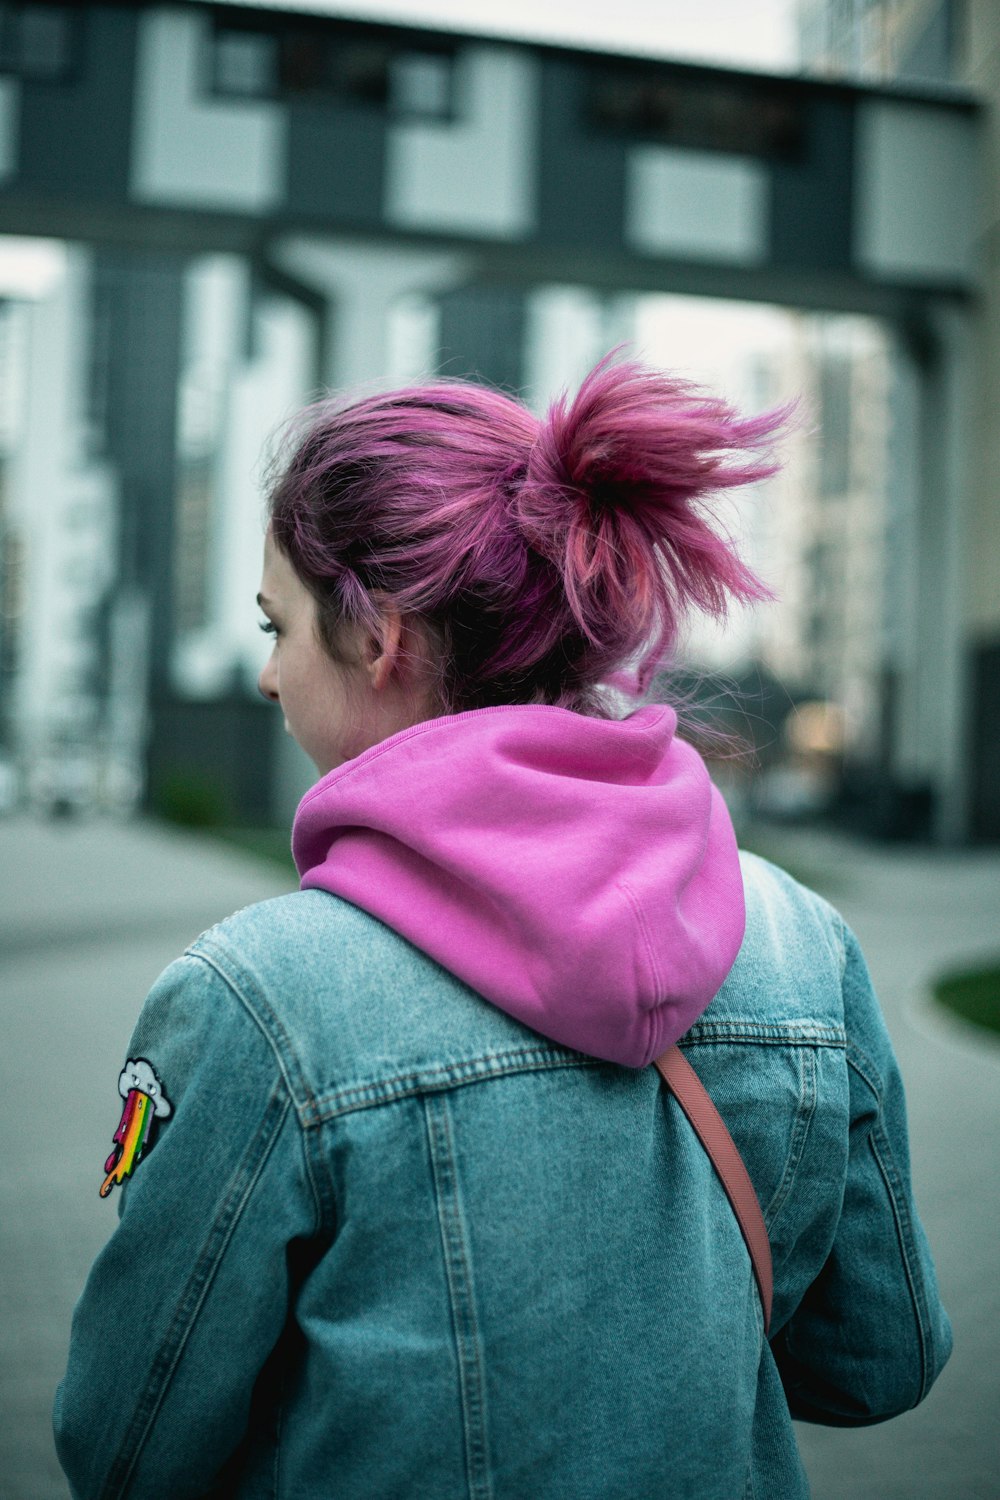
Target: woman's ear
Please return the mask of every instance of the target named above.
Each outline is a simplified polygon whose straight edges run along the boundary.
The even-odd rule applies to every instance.
[[[399,662],[404,628],[401,614],[397,610],[380,610],[380,632],[369,637],[368,652],[365,665],[372,688],[379,692],[386,686]]]

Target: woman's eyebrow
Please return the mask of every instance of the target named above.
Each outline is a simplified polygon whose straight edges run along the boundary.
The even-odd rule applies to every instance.
[[[259,607],[265,610],[271,608],[271,601],[259,591],[256,596],[256,601]]]

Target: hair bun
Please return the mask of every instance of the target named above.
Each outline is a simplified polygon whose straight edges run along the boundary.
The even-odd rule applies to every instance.
[[[321,637],[333,657],[345,622],[375,630],[386,607],[427,624],[439,656],[438,701],[448,713],[505,703],[545,702],[587,713],[607,710],[600,687],[631,668],[641,692],[673,646],[683,612],[693,605],[722,615],[730,597],[745,601],[772,596],[712,526],[708,503],[714,492],[769,475],[776,465],[760,450],[782,422],[783,412],[742,420],[725,403],[637,362],[618,361],[616,349],[591,370],[574,398],[557,399],[542,422],[511,396],[475,383],[443,379],[384,393],[321,402],[298,417],[289,432],[291,449],[274,475],[269,498],[270,535],[316,600]]]
[[[715,532],[706,517],[708,499],[719,491],[765,478],[779,466],[762,450],[787,417],[784,409],[753,418],[741,418],[723,401],[686,382],[631,361],[617,361],[617,349],[605,356],[586,377],[573,400],[559,396],[542,420],[514,506],[529,543],[560,569],[573,618],[584,637],[602,650],[615,641],[620,659],[645,652],[639,678],[643,687],[674,643],[682,614],[692,606],[721,618],[734,598],[743,604],[775,595],[737,556],[729,539]]]

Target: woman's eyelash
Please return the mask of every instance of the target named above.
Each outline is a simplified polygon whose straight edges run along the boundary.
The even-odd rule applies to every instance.
[[[277,627],[273,621],[267,620],[259,622],[259,629],[266,634],[274,635],[278,634]]]

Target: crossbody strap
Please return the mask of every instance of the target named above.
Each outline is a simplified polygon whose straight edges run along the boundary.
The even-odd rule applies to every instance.
[[[769,1332],[773,1285],[771,1253],[767,1232],[757,1196],[741,1156],[725,1124],[696,1073],[677,1046],[673,1046],[653,1062],[667,1086],[677,1100],[699,1138],[721,1181],[737,1219],[749,1252],[763,1307],[765,1336]]]

